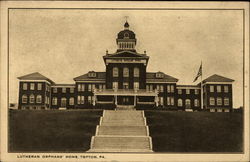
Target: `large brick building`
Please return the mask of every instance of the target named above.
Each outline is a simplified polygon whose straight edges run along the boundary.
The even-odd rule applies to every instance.
[[[201,84],[195,85],[177,85],[178,79],[161,72],[147,72],[147,68],[149,57],[146,53],[138,53],[135,48],[137,42],[135,33],[129,29],[129,24],[126,22],[123,30],[118,33],[116,41],[118,50],[114,53],[106,53],[103,58],[106,68],[106,72],[100,72],[90,71],[86,74],[74,78],[75,84],[56,84],[50,79],[37,72],[19,77],[19,109],[58,109],[60,108],[75,109],[96,107],[101,108],[114,108],[123,105],[127,105],[131,107],[144,108],[150,107],[155,109],[160,108],[184,110],[191,109],[195,110],[206,109],[212,112],[229,112],[232,108],[233,103],[232,96],[232,84],[233,80],[216,74],[209,77],[202,82],[203,91],[201,91]],[[203,106],[201,109],[201,96],[203,96]]]

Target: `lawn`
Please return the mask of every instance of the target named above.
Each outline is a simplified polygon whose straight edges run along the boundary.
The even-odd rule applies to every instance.
[[[145,116],[147,117],[147,121],[152,139],[153,145],[153,150],[156,152],[225,152],[243,152],[243,130],[242,113],[220,113],[198,112],[188,112],[154,111],[145,111]]]
[[[100,117],[102,114],[102,110],[39,110],[9,110],[9,151],[12,152],[83,152],[88,150],[90,146],[91,137],[95,134],[96,125],[98,125]]]

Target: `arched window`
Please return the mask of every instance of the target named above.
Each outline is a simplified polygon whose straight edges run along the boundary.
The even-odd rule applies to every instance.
[[[74,105],[74,98],[72,96],[69,101],[69,105]]]
[[[67,99],[65,97],[61,99],[61,107],[66,107],[66,103]]]
[[[197,107],[199,106],[199,101],[200,100],[196,99],[194,101],[194,106]]]
[[[178,99],[178,106],[181,107],[183,106],[183,102],[182,99]]]
[[[191,103],[190,99],[186,99],[185,102],[185,106],[187,109],[191,108]]]
[[[119,76],[119,72],[117,67],[114,67],[113,70],[113,77],[118,77]]]
[[[37,95],[36,99],[36,103],[42,103],[42,96],[41,95]]]
[[[134,70],[134,77],[139,77],[139,68],[135,67]]]
[[[57,99],[58,98],[54,97],[52,99],[52,105],[57,105]]]
[[[123,67],[123,77],[129,77],[129,70],[126,66],[124,69]]]
[[[30,102],[30,103],[34,103],[35,98],[33,94],[31,94],[29,98]]]
[[[23,95],[22,98],[22,103],[27,103],[27,99],[28,101],[27,95]]]

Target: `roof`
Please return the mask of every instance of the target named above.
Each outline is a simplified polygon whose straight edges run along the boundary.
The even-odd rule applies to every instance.
[[[156,77],[156,73],[159,73],[157,72],[147,72],[146,75],[146,81],[149,82],[176,82],[179,80],[175,78],[162,72],[160,72],[164,75],[163,76],[162,78],[158,78]]]
[[[135,37],[135,33],[132,31],[128,29],[127,29],[120,31],[117,35],[117,39],[125,39],[123,38],[130,39],[137,39]]]
[[[124,50],[120,51],[115,52],[117,53],[112,54],[108,54],[104,56],[104,58],[111,57],[142,57],[149,58],[149,57],[145,55],[147,54],[141,54],[134,51]]]
[[[175,86],[179,89],[200,89],[201,87],[197,85],[177,85]]]
[[[94,72],[96,73],[96,77],[90,77],[89,78],[88,73],[84,74],[74,78],[75,81],[82,80],[91,80],[89,81],[97,80],[101,80],[99,79],[104,80],[106,79],[106,72]]]
[[[194,85],[177,85],[177,87],[198,87],[200,86]]]
[[[204,80],[203,79],[203,83],[210,82],[232,82],[235,80],[228,78],[215,74],[211,76]]]
[[[61,87],[59,86],[66,87],[75,86],[75,84],[54,84],[51,86],[58,86]]]
[[[33,72],[35,73],[28,74],[17,78],[20,80],[46,80],[50,82],[51,83],[55,83],[53,81],[43,75],[38,72]]]

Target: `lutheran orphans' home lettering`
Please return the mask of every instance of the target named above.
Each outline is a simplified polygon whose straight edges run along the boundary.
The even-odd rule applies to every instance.
[[[37,72],[19,77],[19,109],[78,109],[94,107],[102,108],[107,107],[114,108],[121,105],[130,105],[131,107],[146,108],[162,108],[180,110],[207,110],[211,112],[228,112],[232,110],[233,101],[232,98],[232,83],[234,80],[215,74],[207,78],[196,85],[177,85],[178,79],[161,72],[147,72],[146,69],[148,63],[149,57],[146,53],[138,53],[135,48],[137,43],[136,34],[129,29],[129,22],[124,23],[124,29],[117,34],[116,45],[117,43],[117,50],[114,54],[107,51],[105,56],[103,56],[106,68],[106,72],[100,72],[90,71],[86,74],[74,78],[75,84],[56,84],[50,79]]]

